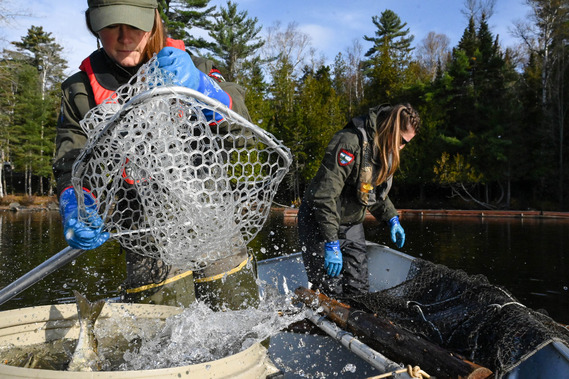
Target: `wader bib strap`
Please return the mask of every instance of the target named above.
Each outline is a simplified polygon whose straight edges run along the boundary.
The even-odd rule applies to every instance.
[[[131,294],[137,293],[156,288],[175,282],[195,273],[191,270],[189,270],[182,273],[169,278],[159,283],[153,283],[145,285],[135,288],[126,289],[126,293]],[[252,257],[248,257],[248,258],[244,260],[236,267],[227,271],[214,275],[207,277],[199,277],[194,279],[194,283],[202,283],[209,282],[221,279],[226,276],[234,274],[242,270],[252,259]]]
[[[252,257],[249,257],[243,261],[236,267],[228,271],[215,275],[207,277],[197,278],[193,281],[196,283],[202,283],[209,282],[221,279],[225,276],[228,276],[236,273],[240,271],[251,261]]]

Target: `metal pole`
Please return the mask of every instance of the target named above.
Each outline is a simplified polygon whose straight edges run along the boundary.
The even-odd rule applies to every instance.
[[[4,304],[4,303],[31,286],[41,280],[61,267],[74,260],[86,251],[85,250],[72,248],[68,246],[47,260],[2,289],[0,291],[0,305]]]
[[[394,372],[402,369],[402,366],[392,361],[367,345],[358,340],[350,333],[343,330],[333,323],[329,321],[323,316],[317,314],[311,310],[307,309],[309,313],[308,319],[325,332],[359,357],[377,369],[382,373]],[[392,378],[413,379],[407,372],[395,374]]]
[[[22,292],[48,275],[74,260],[84,253],[86,250],[72,248],[68,246],[19,278],[2,289],[0,291],[0,306],[13,297]],[[111,234],[110,239],[133,234],[147,233],[153,229],[150,228],[145,228],[145,229],[126,231]]]

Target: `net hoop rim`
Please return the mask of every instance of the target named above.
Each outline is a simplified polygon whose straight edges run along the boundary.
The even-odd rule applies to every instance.
[[[138,94],[134,96],[121,106],[121,109],[112,116],[98,134],[99,136],[104,134],[110,128],[121,119],[123,114],[127,113],[131,109],[149,99],[155,97],[174,94],[194,98],[210,107],[228,115],[233,119],[237,120],[240,124],[255,132],[260,139],[268,146],[276,150],[279,154],[286,162],[286,166],[291,166],[293,157],[290,149],[283,144],[278,144],[274,141],[278,140],[270,133],[249,121],[234,111],[229,108],[224,104],[197,91],[183,86],[159,86]],[[87,149],[83,150],[81,154],[76,161],[76,163],[82,160],[91,150],[91,146],[96,145],[96,141]],[[72,171],[75,172],[75,166]]]

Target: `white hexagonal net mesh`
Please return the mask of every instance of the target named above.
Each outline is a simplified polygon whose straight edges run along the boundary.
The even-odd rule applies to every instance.
[[[90,189],[96,200],[96,210],[105,223],[105,229],[126,248],[144,255],[163,259],[166,263],[191,268],[200,268],[215,260],[229,256],[252,240],[264,224],[277,188],[287,171],[292,159],[289,150],[271,135],[243,118],[220,103],[190,89],[174,86],[172,77],[158,68],[153,58],[128,84],[121,87],[109,99],[90,111],[81,124],[88,136],[87,144],[73,167],[73,185],[78,194],[83,188]],[[78,196],[83,222],[88,222],[82,196]],[[222,122],[212,122],[211,111],[223,117]]]

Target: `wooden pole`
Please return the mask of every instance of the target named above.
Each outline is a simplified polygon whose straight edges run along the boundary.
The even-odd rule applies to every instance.
[[[470,379],[483,379],[491,376],[493,371],[468,361],[431,342],[396,325],[390,321],[365,312],[353,309],[348,306],[326,296],[300,286],[295,292],[297,299],[314,309],[321,308],[323,313],[340,327],[353,334],[364,343],[393,360],[400,361],[413,366],[420,366],[423,370],[436,377],[445,378]]]

